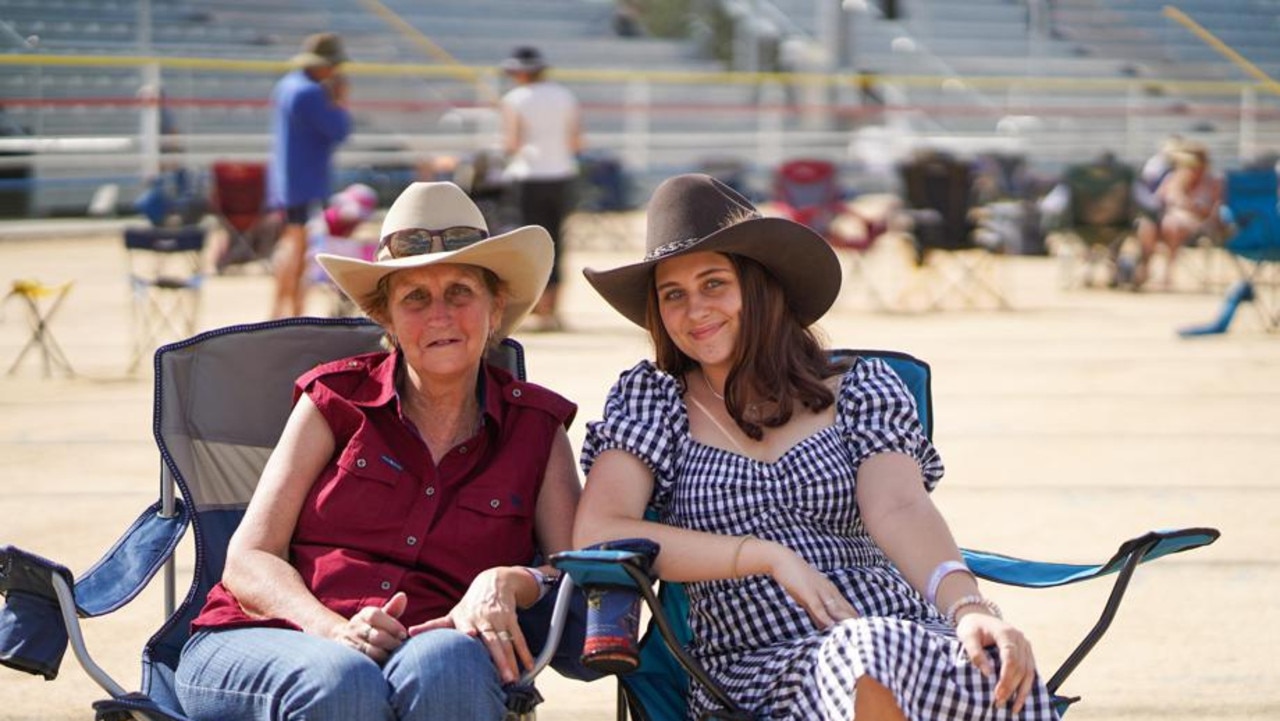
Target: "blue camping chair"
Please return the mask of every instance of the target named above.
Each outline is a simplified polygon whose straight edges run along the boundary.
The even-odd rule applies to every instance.
[[[155,354],[154,434],[162,461],[159,499],[147,509],[95,566],[76,579],[66,567],[16,547],[0,546],[0,593],[7,601],[0,609],[0,663],[54,680],[68,643],[88,675],[111,695],[94,705],[99,721],[181,721],[185,718],[174,694],[174,673],[192,620],[204,604],[208,591],[221,577],[228,541],[241,519],[261,471],[280,436],[292,406],[292,381],[319,363],[378,349],[383,329],[364,319],[297,318],[213,330],[161,348]],[[146,586],[162,566],[165,570],[165,621],[143,647],[141,692],[130,693],[92,661],[85,644],[78,619],[104,615],[125,606]],[[522,613],[521,625],[533,649],[544,647],[509,702],[520,716],[540,700],[532,686],[533,676],[556,659],[556,645],[543,643],[548,636],[567,641],[564,670],[574,667],[582,631],[565,632],[564,627],[585,613],[570,614],[573,584],[566,583],[559,594]],[[194,535],[194,571],[184,599],[175,605],[176,577],[173,552],[189,525]],[[488,359],[524,379],[525,366],[522,346],[507,338]],[[568,670],[567,675],[584,677],[584,673]],[[549,627],[548,615],[558,620]]]
[[[1223,216],[1230,235],[1222,247],[1229,253],[1240,279],[1227,290],[1219,315],[1215,320],[1178,329],[1183,338],[1219,334],[1227,330],[1241,302],[1251,302],[1268,331],[1280,330],[1280,211],[1277,174],[1274,168],[1231,171],[1226,174]]]
[[[1280,207],[1278,207],[1277,174],[1274,168],[1260,170],[1245,170],[1229,172],[1226,177],[1225,200],[1228,224],[1233,232],[1224,245],[1240,273],[1240,282],[1248,284],[1251,289],[1250,295],[1268,330],[1280,329],[1280,267]]]
[[[644,721],[681,721],[686,718],[686,699],[690,682],[702,685],[722,708],[712,718],[736,721],[752,720],[755,716],[735,703],[685,650],[691,639],[687,623],[689,604],[682,584],[663,581],[654,592],[646,555],[633,550],[590,550],[569,551],[552,557],[552,563],[565,571],[579,587],[634,587],[652,611],[650,625],[640,643],[640,667],[619,677],[617,718]],[[1140,563],[1213,543],[1220,536],[1216,529],[1194,528],[1150,532],[1124,542],[1113,556],[1100,564],[1075,564],[1035,562],[982,551],[962,550],[966,564],[980,579],[1029,588],[1044,588],[1065,585],[1111,574],[1117,575],[1110,595],[1097,622],[1046,683],[1060,715],[1079,698],[1060,695],[1060,687],[1111,625],[1131,578]],[[930,368],[926,363],[906,354],[880,351],[835,351],[835,358],[874,357],[884,360],[897,373],[914,396],[923,427],[932,436],[933,421]]]

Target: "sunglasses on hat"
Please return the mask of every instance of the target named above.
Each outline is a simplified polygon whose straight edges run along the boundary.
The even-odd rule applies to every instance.
[[[449,228],[439,229],[409,228],[392,232],[382,239],[378,247],[378,254],[385,248],[393,259],[430,253],[457,251],[488,238],[489,234],[486,230],[467,226],[454,226]]]

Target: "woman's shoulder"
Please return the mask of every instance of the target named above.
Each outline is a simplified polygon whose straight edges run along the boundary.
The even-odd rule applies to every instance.
[[[680,382],[672,375],[660,369],[651,360],[642,360],[629,369],[622,371],[614,385],[612,395],[655,397],[664,397],[674,400],[680,397]]]
[[[302,374],[298,379],[298,385],[305,388],[320,382],[332,387],[356,387],[378,372],[391,354],[387,351],[375,351],[334,360],[319,364]]]
[[[577,404],[553,390],[533,382],[518,379],[502,369],[489,366],[489,373],[495,387],[501,395],[504,403],[516,406],[536,409],[549,413],[567,426],[577,413]]]
[[[883,358],[875,355],[850,355],[838,367],[842,385],[893,372]]]
[[[906,392],[902,379],[884,358],[873,356],[856,356],[849,359],[848,363],[844,366],[839,379],[838,399],[843,403],[857,402],[861,398],[869,394],[896,396]]]

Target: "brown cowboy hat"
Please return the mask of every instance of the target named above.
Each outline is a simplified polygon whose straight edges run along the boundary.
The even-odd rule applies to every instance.
[[[658,262],[688,253],[706,251],[738,255],[758,261],[781,283],[789,306],[803,325],[815,323],[833,304],[841,288],[841,269],[837,256],[823,237],[804,225],[784,218],[764,217],[749,201],[725,184],[706,174],[684,174],[665,180],[655,191],[648,205],[645,255],[641,261],[609,270],[584,269],[585,278],[608,303],[633,323],[645,327],[648,297],[652,290],[654,268]]]
[[[345,52],[341,38],[335,33],[327,32],[314,34],[307,37],[302,44],[301,51],[290,60],[294,66],[305,68],[337,66],[350,60]]]

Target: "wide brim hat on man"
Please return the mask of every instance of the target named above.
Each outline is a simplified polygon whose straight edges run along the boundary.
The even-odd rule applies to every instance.
[[[539,226],[524,226],[499,235],[492,236],[455,250],[444,250],[394,257],[388,237],[400,231],[420,229],[436,231],[452,228],[476,228],[488,233],[488,226],[481,212],[469,196],[457,186],[448,182],[415,182],[407,187],[389,208],[382,225],[379,246],[373,261],[322,253],[316,259],[337,286],[368,315],[371,309],[365,303],[382,278],[396,271],[443,263],[472,265],[488,269],[503,281],[507,290],[506,303],[495,334],[496,339],[508,336],[538,301],[549,279],[554,257],[554,247],[548,231]]]
[[[648,300],[652,292],[654,268],[659,262],[690,253],[707,251],[743,256],[759,262],[782,286],[787,302],[799,321],[807,327],[827,312],[840,292],[842,277],[839,260],[824,238],[803,224],[784,218],[763,216],[749,201],[725,184],[706,174],[678,175],[663,182],[652,195],[647,209],[646,252],[642,261],[609,270],[584,269],[587,280],[608,303],[630,321],[645,328]]]
[[[291,58],[291,62],[294,66],[303,68],[326,67],[333,67],[349,61],[341,39],[336,33],[319,33],[308,36],[304,41],[300,52]]]

